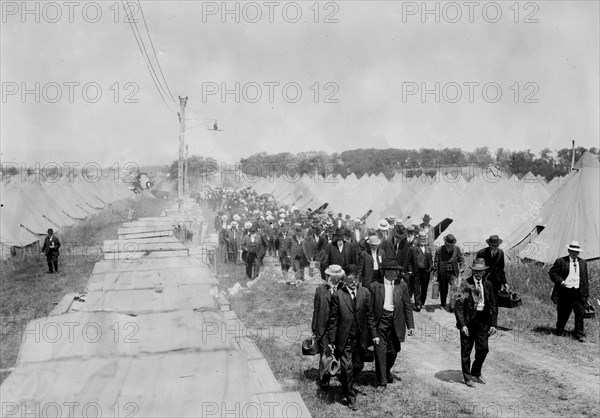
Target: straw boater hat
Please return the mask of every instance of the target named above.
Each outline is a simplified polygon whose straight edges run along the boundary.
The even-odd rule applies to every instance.
[[[387,221],[388,220],[382,219],[378,222],[378,229],[384,231],[390,230],[389,229],[389,225]]]
[[[244,228],[247,229],[248,229],[252,227],[252,223],[251,222],[247,222],[244,224]]]
[[[427,237],[427,233],[424,231],[419,231],[418,236],[421,239],[426,239]]]
[[[453,234],[449,234],[444,237],[444,242],[447,244],[454,244],[456,243],[456,239]]]
[[[341,277],[344,275],[344,271],[340,265],[332,264],[325,270],[325,274],[326,274],[333,277]]]
[[[375,235],[371,235],[367,241],[366,242],[368,245],[373,246],[378,246],[381,244],[381,240]]]
[[[574,240],[567,246],[567,249],[570,251],[581,252],[581,248],[580,247],[579,242]]]
[[[281,218],[285,218],[286,214],[285,216],[285,213],[280,213],[279,216]]]
[[[485,260],[482,258],[477,258],[473,260],[473,265],[472,263],[471,270],[477,271],[486,270],[489,268],[485,265]]]
[[[272,214],[272,213],[269,209],[268,212],[267,210],[265,214],[268,216],[271,216]]]
[[[487,244],[490,245],[500,245],[503,241],[504,240],[500,239],[498,235],[491,235],[486,241]]]
[[[240,216],[238,214],[234,214],[233,216],[233,220],[235,221],[239,221],[240,220]]]

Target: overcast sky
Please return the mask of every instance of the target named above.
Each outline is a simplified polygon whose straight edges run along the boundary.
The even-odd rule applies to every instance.
[[[223,15],[222,2],[150,1],[140,3],[171,95],[188,96],[186,140],[192,153],[206,154],[229,163],[258,152],[341,151],[358,148],[432,148],[459,147],[467,151],[482,146],[515,150],[570,147],[570,140],[587,147],[599,147],[599,1],[589,1],[515,2],[481,3],[472,10],[468,3],[427,3],[433,13],[423,17],[422,2],[351,1],[320,3],[316,8],[313,2],[227,3],[233,14]],[[68,5],[27,2],[32,12],[26,15],[20,2],[2,2],[1,76],[2,80],[1,138],[2,162],[97,162],[103,165],[132,161],[141,164],[169,163],[177,158],[179,125],[177,115],[178,106],[169,98],[167,107],[159,94],[119,2],[77,3],[70,18]],[[160,76],[140,11],[131,8],[155,71]],[[201,122],[216,118],[223,132],[210,132]],[[234,92],[239,82],[239,103],[233,94],[221,95],[222,86]],[[39,104],[33,92],[22,97],[22,87],[34,91],[39,82]],[[103,94],[93,103],[98,88]],[[69,84],[74,95],[70,103]],[[422,88],[430,90],[423,98]],[[294,103],[298,90],[302,96]]]

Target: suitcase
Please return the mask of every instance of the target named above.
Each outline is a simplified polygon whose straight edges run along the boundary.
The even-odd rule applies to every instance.
[[[522,305],[522,301],[520,296],[516,293],[511,291],[504,291],[500,290],[498,294],[498,299],[497,303],[498,307],[511,308],[517,307]]]
[[[584,314],[584,318],[594,318],[595,316],[595,312],[593,307],[591,303],[588,301],[587,305],[586,305]]]

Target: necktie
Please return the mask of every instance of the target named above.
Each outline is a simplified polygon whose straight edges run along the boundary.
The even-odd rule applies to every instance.
[[[577,263],[575,259],[573,261],[574,272],[577,273]]]
[[[477,280],[477,290],[478,288],[480,299],[483,293],[481,282],[481,280]]]
[[[356,297],[355,290],[351,290],[351,296],[353,300],[353,305],[355,311],[357,306],[356,300]]]

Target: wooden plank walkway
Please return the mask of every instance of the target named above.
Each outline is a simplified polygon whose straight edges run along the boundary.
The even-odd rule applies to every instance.
[[[254,343],[247,338],[245,326],[232,311],[221,311],[229,306],[227,300],[218,294],[218,283],[211,269],[205,262],[206,255],[196,249],[189,255],[188,248],[164,232],[173,230],[163,225],[177,225],[180,221],[170,210],[168,218],[146,218],[126,223],[119,230],[119,240],[104,241],[105,259],[96,263],[83,295],[67,294],[48,316],[31,321],[24,331],[16,368],[0,387],[3,416],[107,416],[169,417],[224,416],[304,417],[310,415],[298,392],[283,392],[264,358]],[[189,204],[185,213],[199,213],[199,209]],[[126,245],[138,246],[138,251],[127,251]]]

